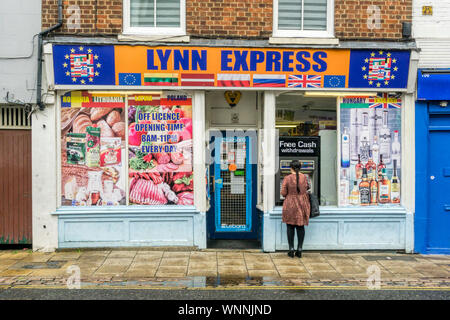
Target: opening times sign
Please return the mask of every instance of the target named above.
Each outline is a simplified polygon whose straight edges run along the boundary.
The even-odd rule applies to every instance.
[[[96,85],[118,86],[201,87],[310,88],[344,88],[403,89],[407,86],[410,52],[397,50],[299,49],[255,48],[187,47],[156,47],[117,45],[94,45],[90,46],[70,45],[53,45],[55,85],[85,86]]]

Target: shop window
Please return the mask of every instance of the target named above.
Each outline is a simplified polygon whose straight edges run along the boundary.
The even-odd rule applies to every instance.
[[[192,100],[190,96],[173,92],[157,92],[150,94],[128,95],[99,93],[83,91],[73,91],[61,96],[61,206],[154,205],[193,205],[192,130]]]
[[[333,37],[333,24],[334,0],[274,0],[274,28],[273,32],[275,37]]]
[[[185,0],[124,0],[124,34],[130,34],[155,35],[185,35]]]
[[[399,95],[384,93],[369,97],[341,97],[340,102],[340,160],[339,205],[344,206],[358,205],[365,206],[400,205],[401,155],[401,112],[402,100]]]
[[[281,206],[283,199],[280,194],[280,188],[283,178],[290,173],[289,163],[295,159],[300,161],[302,165],[302,173],[307,175],[311,183],[313,191],[319,196],[321,205],[337,205],[337,185],[336,181],[338,175],[336,163],[337,159],[337,131],[336,123],[337,117],[336,98],[305,97],[300,92],[278,95],[276,102],[276,129],[278,129],[278,139],[279,145],[278,154],[279,168],[276,179],[276,204]]]

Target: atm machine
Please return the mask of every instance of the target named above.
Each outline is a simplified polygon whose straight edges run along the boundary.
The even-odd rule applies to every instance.
[[[282,205],[284,199],[280,194],[282,182],[284,177],[290,174],[290,164],[292,160],[298,160],[301,164],[301,168],[300,172],[307,175],[309,178],[313,192],[320,200],[320,137],[318,136],[309,137],[305,136],[300,136],[296,137],[292,136],[285,137],[281,136],[278,143],[279,151],[279,169],[276,175],[276,205]]]

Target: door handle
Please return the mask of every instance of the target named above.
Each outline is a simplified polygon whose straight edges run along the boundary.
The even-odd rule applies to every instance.
[[[446,204],[444,206],[444,210],[446,211],[450,211],[450,205]]]

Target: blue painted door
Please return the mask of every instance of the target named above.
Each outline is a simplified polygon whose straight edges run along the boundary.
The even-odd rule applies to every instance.
[[[430,126],[428,164],[428,203],[427,248],[437,252],[444,252],[449,250],[450,246],[450,146],[450,115],[437,115],[434,120],[432,115],[430,123],[435,125],[437,121],[441,126],[437,130],[433,130],[433,126]]]
[[[256,239],[258,234],[258,229],[259,225],[256,210],[256,162],[252,151],[254,144],[256,144],[255,138],[251,136],[228,136],[220,134],[212,137],[211,144],[214,148],[213,157],[214,161],[210,168],[210,173],[209,188],[211,197],[210,201],[211,207],[208,213],[208,239]]]

